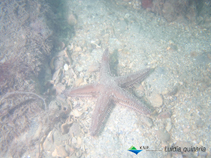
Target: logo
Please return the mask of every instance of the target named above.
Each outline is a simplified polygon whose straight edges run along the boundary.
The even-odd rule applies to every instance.
[[[127,150],[134,153],[137,155],[138,153],[142,151],[143,150],[138,150],[133,146],[132,146]]]
[[[185,147],[173,146],[165,146],[162,151],[162,149],[150,149],[150,147],[148,146],[140,146],[140,150],[138,150],[133,146],[132,146],[127,150],[134,153],[137,155],[142,151],[143,151],[143,150],[147,152],[149,151],[153,151],[156,152],[154,151],[163,152],[161,151],[167,152],[171,152],[172,154],[177,153],[181,153],[181,154],[189,152],[197,152],[197,155],[199,155],[199,153],[207,152],[206,151],[206,147],[202,146],[196,147],[198,146],[189,146]]]

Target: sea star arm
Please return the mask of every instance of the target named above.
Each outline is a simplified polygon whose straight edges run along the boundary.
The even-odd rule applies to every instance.
[[[111,108],[112,110],[111,100],[109,94],[106,94],[106,89],[103,93],[102,91],[98,97],[97,101],[96,106],[92,115],[92,120],[90,130],[90,134],[93,136],[97,135],[103,123],[107,117],[110,112]]]
[[[138,112],[142,114],[148,115],[151,114],[151,110],[145,105],[133,96],[132,94],[128,93],[119,87],[115,87],[115,90],[113,94],[113,99],[116,103],[120,103],[119,104],[134,110],[134,111]]]
[[[100,69],[100,78],[102,79],[103,77],[103,79],[107,77],[107,76],[111,74],[110,73],[109,58],[109,54],[108,47],[104,52],[102,57]]]
[[[147,68],[146,69],[138,71],[129,75],[125,76],[115,77],[114,79],[116,83],[120,86],[124,88],[127,87],[131,87],[133,85],[138,82],[142,82],[153,70],[154,69]]]
[[[101,85],[96,83],[91,84],[87,85],[72,89],[68,90],[65,90],[64,93],[65,96],[82,97],[96,97],[96,96],[98,93],[100,89]]]

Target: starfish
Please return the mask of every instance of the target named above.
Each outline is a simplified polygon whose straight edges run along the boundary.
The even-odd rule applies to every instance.
[[[100,77],[99,82],[94,83],[64,91],[64,95],[66,96],[77,97],[93,97],[97,98],[97,102],[92,117],[90,132],[91,135],[94,136],[98,134],[101,126],[104,122],[106,117],[110,112],[112,108],[111,102],[117,103],[124,106],[129,108],[141,114],[147,115],[151,114],[151,110],[145,105],[137,99],[131,94],[124,90],[123,88],[131,87],[135,83],[143,81],[150,73],[152,69],[148,68],[136,72],[126,76],[122,76],[116,77],[111,76],[109,62],[109,54],[108,47],[103,54],[100,69]]]

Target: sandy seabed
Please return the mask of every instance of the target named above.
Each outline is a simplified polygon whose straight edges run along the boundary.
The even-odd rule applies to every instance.
[[[192,24],[185,24],[174,22],[170,23],[161,17],[144,10],[134,10],[95,0],[97,1],[73,1],[68,4],[71,11],[77,15],[77,24],[75,27],[75,36],[69,41],[73,47],[72,52],[76,48],[80,47],[80,56],[72,57],[75,66],[75,70],[80,77],[86,78],[88,74],[88,67],[100,61],[103,51],[108,47],[111,53],[118,51],[118,66],[117,71],[118,75],[122,75],[148,67],[155,68],[155,71],[140,85],[134,88],[135,94],[153,105],[157,114],[149,119],[144,121],[132,110],[116,105],[106,123],[101,134],[97,137],[91,137],[88,132],[81,137],[82,141],[81,149],[83,152],[82,157],[136,157],[136,155],[127,151],[133,144],[138,150],[140,146],[149,146],[149,149],[161,150],[163,151],[142,151],[137,157],[163,157],[169,154],[163,150],[165,146],[169,146],[187,143],[189,145],[199,147],[203,146],[206,147],[206,153],[209,153],[210,147],[210,119],[211,90],[209,86],[211,81],[210,76],[211,64],[210,44],[211,40],[209,32]],[[87,119],[80,120],[89,127],[92,112],[95,105],[95,101],[89,101],[85,99],[81,102],[81,106],[90,107],[91,109],[87,115]],[[154,95],[161,96],[162,105],[156,105],[156,98],[154,102],[149,99]],[[167,112],[171,113],[166,117],[158,114]],[[171,157],[180,157],[181,153],[175,153]],[[194,152],[193,155],[201,154]]]
[[[60,130],[54,129],[48,136],[53,133],[56,150],[46,150],[46,157],[65,155],[64,146],[67,153],[74,153],[73,155],[69,154],[69,157],[104,158],[110,157],[115,158],[120,157],[124,158],[141,157],[155,158],[168,157],[181,157],[185,156],[192,157],[199,155],[210,155],[210,144],[211,140],[210,136],[211,120],[210,114],[211,98],[211,87],[210,89],[211,78],[210,74],[211,68],[211,51],[210,47],[211,40],[209,31],[190,23],[168,22],[160,16],[142,9],[137,10],[133,9],[128,9],[120,5],[115,5],[105,1],[96,0],[78,1],[74,0],[67,3],[70,13],[76,15],[77,19],[77,23],[75,26],[75,36],[69,42],[67,49],[71,54],[72,62],[70,66],[74,72],[76,77],[73,83],[79,83],[77,85],[87,84],[97,80],[99,71],[91,72],[90,67],[98,69],[96,65],[100,62],[104,50],[108,47],[111,54],[118,54],[116,67],[112,69],[118,72],[115,75],[122,75],[137,71],[146,67],[155,68],[155,71],[143,82],[133,88],[133,93],[145,103],[154,107],[155,112],[150,118],[146,118],[137,114],[133,111],[117,104],[110,114],[99,136],[95,137],[90,136],[89,131],[92,113],[95,106],[95,100],[85,99],[68,99],[72,107],[71,115],[76,117],[77,122],[71,126],[80,131],[78,127],[79,125],[82,132],[75,134],[73,129],[62,135]],[[169,151],[171,146],[175,146],[183,148],[191,146],[194,147],[205,147],[206,151],[184,153],[176,152],[171,153],[164,151],[165,147],[169,147]],[[137,155],[128,151],[132,145],[138,149],[142,146],[147,147]],[[72,87],[72,82],[70,82],[68,86]],[[156,151],[147,151],[146,149]]]

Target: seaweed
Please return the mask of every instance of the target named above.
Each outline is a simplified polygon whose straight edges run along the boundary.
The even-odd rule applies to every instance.
[[[4,95],[0,100],[0,139],[0,149],[1,153],[6,154],[6,152],[9,152],[12,156],[15,155],[23,155],[20,153],[24,153],[23,150],[26,146],[26,145],[18,150],[17,149],[21,141],[18,139],[25,140],[31,140],[27,138],[30,136],[24,136],[30,131],[32,124],[33,120],[36,119],[38,113],[42,117],[41,113],[45,111],[47,107],[44,98],[43,98],[35,93],[31,92],[26,92],[14,91],[16,92],[11,92]],[[30,142],[27,146],[31,146]],[[30,135],[29,132],[28,135]],[[22,145],[24,144],[23,142]]]

